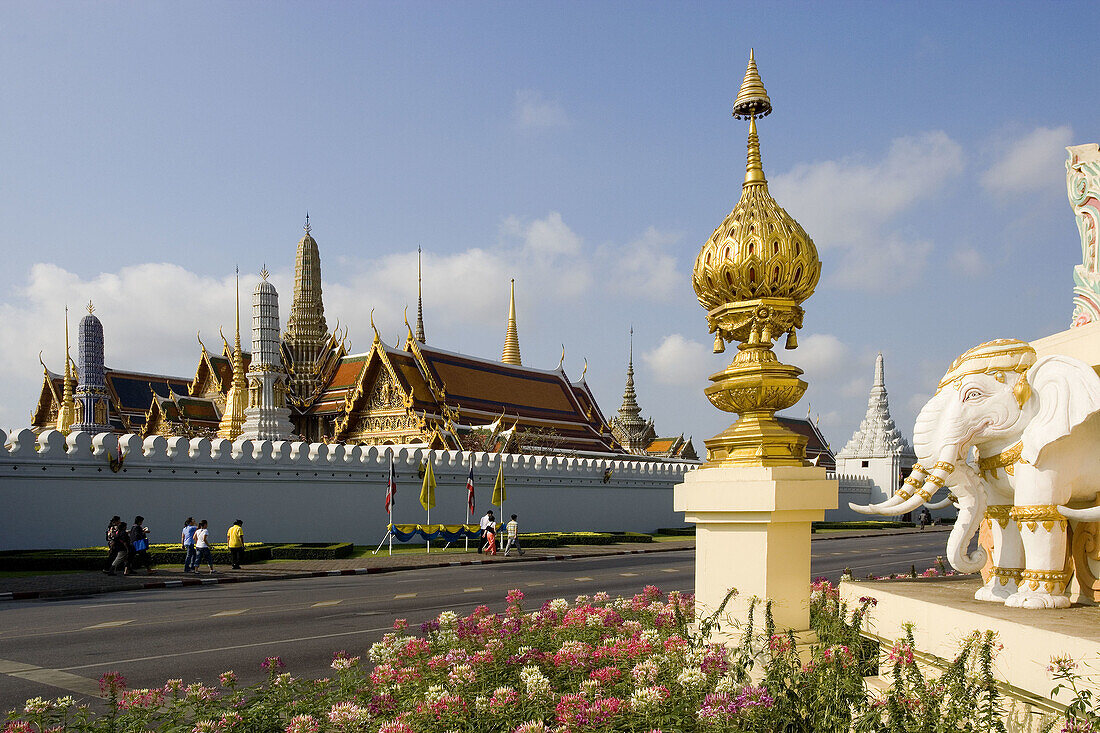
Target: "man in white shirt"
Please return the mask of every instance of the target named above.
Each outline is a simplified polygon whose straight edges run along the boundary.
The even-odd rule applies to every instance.
[[[486,548],[488,535],[491,528],[495,529],[495,518],[491,509],[481,518],[479,525],[482,533],[483,542],[478,546],[478,553],[481,553]]]

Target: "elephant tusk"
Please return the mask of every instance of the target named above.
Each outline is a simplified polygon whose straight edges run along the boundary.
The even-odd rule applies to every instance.
[[[1100,521],[1100,506],[1083,509],[1074,509],[1064,506],[1057,506],[1059,513],[1068,518],[1081,522],[1093,522]]]
[[[926,506],[931,510],[942,509],[953,504],[958,500],[954,497],[950,495],[942,500],[934,503],[928,503]]]

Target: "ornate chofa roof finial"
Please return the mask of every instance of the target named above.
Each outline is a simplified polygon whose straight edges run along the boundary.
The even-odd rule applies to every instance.
[[[425,333],[423,319],[422,296],[421,254],[422,250],[418,243],[418,305],[417,312],[416,339],[422,343],[426,343]]]
[[[516,319],[515,296],[515,279],[511,278],[511,283],[510,302],[505,344],[502,353],[501,361],[505,363],[522,366]]]

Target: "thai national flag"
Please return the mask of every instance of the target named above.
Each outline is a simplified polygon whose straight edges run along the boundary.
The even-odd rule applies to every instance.
[[[474,477],[472,463],[468,475],[466,487],[468,494],[468,509],[471,516],[475,510],[474,485]]]
[[[396,490],[396,474],[392,455],[391,453],[389,470],[388,485],[385,500],[385,506],[388,514],[392,515],[392,509],[395,502]]]

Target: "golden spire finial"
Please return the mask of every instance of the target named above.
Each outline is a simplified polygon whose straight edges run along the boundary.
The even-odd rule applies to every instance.
[[[516,365],[522,365],[518,337],[518,332],[516,320],[515,295],[515,279],[512,277],[508,320],[505,343],[502,353],[501,362]]]
[[[235,441],[241,434],[246,417],[245,412],[248,406],[248,391],[243,360],[240,331],[239,284],[239,265],[235,269],[235,340],[232,355],[232,375],[230,388],[226,394],[225,408],[218,429],[218,437]]]
[[[767,116],[772,110],[772,104],[765,88],[761,81],[754,57],[754,51],[750,48],[750,57],[743,81],[733,107],[733,116],[739,119],[761,117]]]
[[[70,353],[68,319],[68,308],[66,303],[65,310],[65,366],[63,382],[63,396],[59,406],[56,424],[56,429],[67,435],[75,419],[75,408],[73,371],[70,367]]]
[[[269,273],[266,268],[266,264],[265,263],[262,267],[262,268],[260,273],[263,280],[266,282],[269,276]]]
[[[311,228],[310,219],[308,211],[306,213],[304,228],[304,231],[307,236],[310,236],[311,232]]]
[[[418,303],[417,316],[416,339],[422,343],[426,343],[426,339],[423,320],[422,295],[421,251],[421,247],[418,243]]]
[[[95,309],[92,300],[89,300],[87,306],[87,311],[89,314],[93,314]]]

